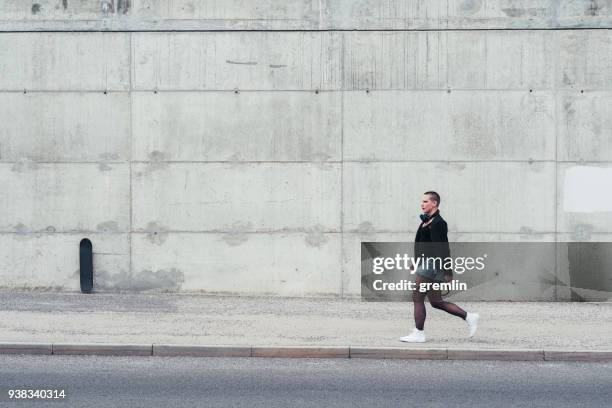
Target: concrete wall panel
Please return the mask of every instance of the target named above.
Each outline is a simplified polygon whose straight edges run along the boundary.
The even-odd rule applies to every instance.
[[[500,1],[430,0],[393,0],[382,2],[375,0],[356,1],[348,0],[328,1],[326,26],[342,29],[376,30],[389,29],[430,29],[435,30],[458,29],[552,28],[565,27],[609,27],[612,19],[612,6],[606,0],[592,1],[585,0],[573,1],[546,0],[524,1]]]
[[[558,32],[559,42],[559,71],[557,79],[559,87],[577,89],[603,89],[610,90],[612,86],[612,36],[612,30],[572,30]]]
[[[444,91],[374,91],[368,93],[355,91],[344,93],[344,160],[524,160],[528,158],[535,160],[555,160],[555,128],[554,111],[555,103],[553,95],[547,92],[507,91],[460,91],[448,93]]]
[[[0,112],[0,161],[16,161],[24,159],[36,161],[64,161],[129,160],[129,131],[130,127],[129,108],[129,94],[125,93],[70,93],[0,93],[0,104],[3,108]]]
[[[0,233],[0,263],[2,267],[2,287],[15,288],[65,290],[80,291],[79,264],[79,243],[81,239],[88,238],[92,241],[93,249],[94,275],[94,283],[96,291],[107,289],[109,280],[115,279],[119,276],[127,276],[129,268],[129,246],[127,234],[103,233],[84,234],[70,233],[65,234],[57,233]]]
[[[575,91],[559,92],[558,113],[559,132],[558,137],[558,159],[564,161],[605,161],[612,162],[612,92],[588,91],[581,93]]]
[[[309,234],[212,234],[166,233],[158,235],[134,233],[132,250],[134,275],[166,277],[167,281],[175,281],[183,291],[203,291],[211,293],[247,293],[257,295],[305,296],[338,296],[340,287],[340,234],[322,234],[315,242]]]
[[[317,94],[309,92],[244,92],[237,95],[230,92],[171,92],[149,93],[139,92],[134,94],[134,160],[150,160],[152,156],[162,154],[165,160],[179,161],[184,160],[215,161],[231,160],[236,161],[316,161],[341,160],[341,94],[334,92],[324,92]],[[228,114],[234,118],[228,121]]]
[[[202,32],[198,33],[134,33],[135,88],[142,90],[230,90],[238,88],[244,90],[292,90],[339,89],[341,80],[340,55],[341,38],[339,33],[321,32],[263,32],[211,33]]]
[[[554,83],[554,76],[550,76],[554,68],[554,51],[555,33],[544,31],[433,31],[429,32],[366,32],[344,33],[343,71],[343,89],[444,89],[449,87],[455,89],[511,89],[550,88]]]
[[[532,163],[502,162],[448,163],[347,163],[344,167],[344,191],[343,206],[345,231],[400,232],[413,223],[414,215],[420,212],[419,204],[423,192],[433,189],[441,195],[441,215],[447,213],[453,224],[449,225],[449,231],[468,232],[553,232],[555,227],[554,210],[555,196],[555,167],[553,163],[539,162]]]
[[[115,232],[127,231],[129,224],[130,203],[129,180],[129,166],[125,164],[82,164],[74,163],[52,164],[42,164],[34,162],[23,161],[21,162],[0,164],[0,177],[4,187],[0,193],[0,201],[4,212],[7,216],[1,218],[0,231],[21,232],[45,231],[50,232],[90,231]]]
[[[133,222],[135,231],[231,231],[240,232],[294,230],[321,232],[340,231],[340,166],[336,164],[282,163],[203,163],[199,164],[158,162],[134,165],[133,194]]]
[[[129,87],[130,57],[129,35],[125,33],[0,33],[0,90],[125,90]]]
[[[471,59],[474,55],[466,55],[459,52],[459,58],[453,63],[449,62],[451,69],[451,78],[455,75],[461,76],[463,63],[471,65],[476,61],[487,65],[483,81],[483,87],[490,89],[548,89],[554,86],[555,56],[557,39],[555,31],[492,31],[483,36],[485,43],[484,54],[479,58]],[[462,46],[464,40],[470,38],[457,35],[448,37],[455,41],[448,45],[453,49]],[[461,77],[459,84],[464,83],[468,85],[474,83],[473,78]],[[471,72],[479,72],[474,67]],[[451,88],[458,87],[450,83]],[[480,42],[476,38],[473,42]]]

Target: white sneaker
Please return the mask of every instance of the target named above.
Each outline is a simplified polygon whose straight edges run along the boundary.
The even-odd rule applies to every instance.
[[[411,334],[400,338],[400,341],[405,342],[416,342],[421,343],[426,341],[424,330],[419,330],[415,328]]]
[[[475,333],[477,329],[478,325],[479,314],[475,313],[472,313],[468,312],[465,320],[468,326],[469,330],[469,335],[470,339]]]

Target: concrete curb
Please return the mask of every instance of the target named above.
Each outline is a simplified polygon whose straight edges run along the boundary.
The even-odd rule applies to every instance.
[[[514,349],[474,349],[381,347],[345,346],[263,346],[144,344],[84,343],[56,343],[0,342],[0,354],[78,355],[132,356],[187,357],[261,357],[284,358],[360,358],[383,359],[422,359],[445,360],[492,360],[515,361],[582,361],[597,362],[612,361],[612,350]]]
[[[177,345],[153,344],[152,353],[153,356],[182,356],[205,357],[251,357],[251,347],[247,346],[231,346],[215,345],[211,346],[193,345]]]
[[[54,343],[52,346],[52,354],[63,355],[104,355],[127,356],[152,356],[152,344],[123,344],[101,343]]]
[[[438,359],[443,360],[447,359],[447,349],[443,348],[415,348],[415,349],[395,347],[350,347],[350,357],[355,358],[393,359]]]
[[[544,350],[544,359],[548,361],[612,361],[612,350],[577,350],[573,351],[565,350]]]
[[[521,361],[544,360],[544,350],[530,349],[447,349],[448,357],[449,360],[494,360],[517,361]]]
[[[16,342],[12,343],[2,342],[0,345],[0,354],[41,354],[52,355],[52,343],[38,343]]]
[[[317,346],[313,347],[307,346],[252,346],[252,357],[272,357],[295,358],[350,358],[349,347],[323,346]]]

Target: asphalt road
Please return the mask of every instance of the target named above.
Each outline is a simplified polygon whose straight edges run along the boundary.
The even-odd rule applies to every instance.
[[[526,362],[334,359],[190,358],[68,356],[28,356],[0,355],[0,406],[99,407],[226,407],[314,406],[333,407],[375,406],[398,407],[451,407],[459,406],[482,407],[608,407],[612,398],[612,363],[546,362]],[[52,402],[39,400],[12,402],[7,399],[8,389],[42,389],[65,389],[66,399]]]

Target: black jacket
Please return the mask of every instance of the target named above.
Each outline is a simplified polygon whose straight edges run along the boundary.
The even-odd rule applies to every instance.
[[[438,257],[442,259],[442,267],[444,264],[445,258],[450,257],[450,248],[447,235],[448,229],[446,222],[437,210],[432,216],[434,219],[427,227],[422,227],[425,222],[421,222],[417,231],[415,239],[414,252],[414,256],[417,257],[424,255],[426,257]],[[444,273],[452,276],[452,269],[445,269]]]

